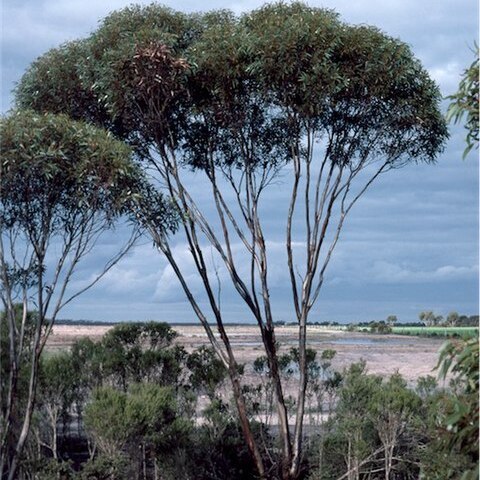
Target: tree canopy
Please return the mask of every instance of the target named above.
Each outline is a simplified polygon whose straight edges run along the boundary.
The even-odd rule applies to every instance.
[[[100,124],[138,145],[169,145],[182,149],[186,159],[193,165],[202,165],[206,153],[211,147],[218,162],[240,162],[241,154],[237,133],[248,130],[257,162],[290,159],[293,134],[304,134],[307,126],[315,125],[317,135],[330,135],[331,161],[353,164],[368,152],[369,156],[384,156],[396,162],[414,159],[432,161],[446,138],[446,127],[438,109],[439,91],[408,46],[373,27],[347,25],[334,12],[293,3],[268,5],[238,18],[226,11],[187,15],[153,4],[147,7],[130,7],[111,14],[90,37],[52,50],[37,60],[24,75],[17,89],[17,105],[43,111],[61,112]]]
[[[40,114],[29,112],[17,112],[3,119],[0,124],[2,165],[1,169],[1,199],[3,224],[19,223],[34,236],[33,230],[46,222],[51,222],[50,234],[66,229],[67,217],[86,211],[104,210],[110,218],[122,210],[122,196],[126,197],[128,181],[135,177],[138,170],[130,160],[130,148],[104,131],[88,124],[71,121],[66,115]]]

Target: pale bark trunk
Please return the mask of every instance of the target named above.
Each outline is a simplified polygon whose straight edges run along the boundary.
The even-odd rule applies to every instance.
[[[30,368],[30,374],[28,396],[25,414],[19,438],[16,445],[8,477],[8,480],[15,480],[20,459],[30,428],[31,420],[35,403],[36,392],[36,388],[38,377],[38,367],[41,350],[41,330],[44,319],[42,310],[40,308],[39,316],[35,330],[34,341],[32,351],[32,362]],[[38,306],[43,307],[43,275],[40,269],[38,276],[39,280],[38,291]]]
[[[265,470],[262,458],[250,427],[247,411],[240,384],[237,365],[227,336],[220,318],[217,312],[217,324],[221,338],[225,346],[226,352],[222,350],[207,320],[199,306],[195,300],[167,244],[156,234],[157,242],[159,247],[165,255],[177,276],[189,301],[201,323],[204,327],[212,346],[221,360],[227,368],[233,389],[234,398],[242,430],[247,446],[257,468],[260,478],[265,478]],[[212,301],[211,291],[209,296]]]
[[[27,439],[30,428],[31,420],[34,408],[36,388],[37,379],[38,357],[32,362],[27,405],[20,435],[16,445],[14,453],[10,467],[10,471],[8,476],[8,480],[15,480],[20,458],[22,454],[25,443]]]
[[[231,378],[234,396],[245,441],[253,458],[260,478],[264,479],[266,476],[263,460],[252,432],[249,421],[243,396],[241,392],[241,388],[238,376],[238,372],[235,372]]]
[[[143,480],[146,480],[147,478],[146,458],[145,444],[142,444],[142,466],[143,476]]]
[[[302,315],[299,328],[299,383],[297,401],[297,408],[295,426],[295,433],[293,445],[293,456],[290,471],[291,478],[296,478],[298,474],[300,466],[302,450],[303,429],[303,425],[305,406],[305,400],[307,383],[306,356],[306,318]]]

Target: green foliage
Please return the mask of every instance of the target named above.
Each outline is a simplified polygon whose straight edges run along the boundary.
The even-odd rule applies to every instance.
[[[100,455],[86,462],[78,476],[78,480],[129,480],[132,478],[128,460],[118,453],[113,456],[108,456]]]
[[[417,390],[423,401],[416,427],[422,432],[419,442],[418,456],[421,468],[421,478],[472,480],[478,478],[478,338],[468,340],[447,342],[441,350],[438,367],[440,379],[445,380],[447,375],[451,378],[449,388],[439,388],[435,379],[430,376],[418,381]]]
[[[466,141],[467,145],[463,154],[464,159],[474,146],[478,150],[479,136],[479,52],[478,45],[475,44],[473,51],[475,58],[471,65],[464,70],[459,86],[458,91],[454,94],[447,97],[451,102],[448,108],[447,115],[447,120],[456,123],[461,122],[466,115],[465,124],[465,129],[467,130]]]
[[[394,478],[390,472],[395,471],[396,478],[403,479],[418,478],[418,451],[417,444],[422,440],[422,434],[418,425],[423,406],[421,398],[408,387],[404,379],[398,374],[392,375],[389,379],[367,374],[364,361],[357,364],[353,364],[343,372],[343,378],[337,390],[338,400],[334,414],[325,427],[325,434],[318,447],[321,453],[321,464],[315,467],[315,450],[312,451],[312,471],[320,470],[319,477],[311,477],[324,479],[337,478],[366,478],[378,472],[373,478]]]
[[[109,457],[113,456],[124,449],[131,433],[127,430],[128,420],[125,415],[125,411],[127,399],[127,394],[114,389],[110,387],[103,387],[94,391],[92,401],[86,406],[84,418],[85,426],[90,435],[94,438],[100,449],[103,452]]]
[[[51,480],[57,478],[63,480],[74,480],[79,479],[73,470],[70,462],[59,462],[56,460],[44,460],[39,467],[36,473],[35,478],[39,480]]]
[[[385,383],[384,381],[375,394],[370,409],[370,414],[372,421],[384,450],[384,466],[387,478],[392,470],[392,469],[399,470],[399,466],[403,461],[408,459],[408,450],[413,448],[409,444],[405,450],[405,442],[404,438],[410,435],[409,429],[413,429],[414,419],[422,405],[422,401],[413,390],[409,389],[405,380],[397,373],[393,375]],[[398,459],[396,454],[400,451],[400,447],[404,448],[403,458]]]
[[[321,358],[323,360],[327,360],[325,361],[331,360],[335,357],[336,353],[336,350],[332,349],[327,349],[322,351]]]
[[[109,113],[111,121],[119,133],[142,154],[146,152],[148,145],[160,138],[165,142],[176,141],[184,118],[183,103],[188,97],[183,86],[187,65],[178,55],[193,40],[199,27],[194,14],[190,16],[161,6],[153,4],[145,7],[134,6],[112,13],[104,19],[100,27],[89,39],[89,62],[84,64],[83,84],[92,88],[99,102]]]
[[[79,382],[77,376],[79,372],[74,366],[71,353],[67,352],[61,352],[50,355],[43,355],[41,359],[39,377],[39,387],[38,392],[40,401],[53,402],[63,408],[67,408],[73,403],[74,391]]]
[[[372,404],[372,410],[378,420],[385,420],[385,418],[392,414],[400,416],[400,421],[405,424],[407,423],[409,418],[420,406],[420,398],[411,390],[407,389],[407,384],[400,374],[396,373],[389,378],[387,382],[382,382],[382,387],[378,392]]]
[[[447,316],[446,321],[446,325],[451,327],[455,327],[459,321],[460,317],[458,313],[456,312],[450,312]]]
[[[350,365],[344,372],[341,391],[339,395],[339,404],[336,410],[341,413],[343,412],[356,419],[363,415],[367,411],[377,387],[382,383],[381,377],[367,374],[365,361]]]
[[[423,311],[419,313],[419,317],[420,321],[424,323],[427,327],[430,327],[442,324],[443,322],[443,316],[441,315],[437,315],[432,311]]]
[[[314,381],[320,378],[322,374],[330,367],[330,360],[334,358],[336,351],[332,349],[329,349],[322,352],[320,362],[317,359],[317,353],[314,349],[306,348],[306,358],[307,374],[310,381]],[[299,351],[297,347],[292,347],[289,352],[284,354],[279,357],[279,367],[283,374],[290,377],[299,371]]]
[[[382,321],[378,322],[370,322],[369,327],[370,325],[370,330],[372,333],[387,334],[392,333],[392,329],[391,325],[384,322],[385,321]]]
[[[460,382],[461,387],[455,396],[449,398],[446,407],[446,416],[444,424],[448,432],[447,438],[449,449],[458,450],[478,460],[479,401],[479,343],[477,337],[466,341],[454,343],[449,341],[441,350],[438,367],[440,376],[445,379],[450,370],[457,383]]]
[[[396,323],[398,322],[398,319],[396,315],[389,315],[386,320],[386,323],[391,327]]]
[[[109,219],[121,209],[123,197],[127,195],[129,182],[140,172],[130,160],[130,151],[124,144],[113,139],[111,135],[88,124],[73,121],[64,115],[40,114],[29,112],[16,112],[0,120],[0,133],[2,140],[0,148],[1,157],[2,221],[4,225],[19,224],[32,235],[43,225],[50,225],[51,235],[74,227],[80,221],[76,218],[86,211],[103,210]]]
[[[170,387],[163,387],[152,384],[137,384],[132,386],[128,393],[124,411],[126,427],[130,437],[151,445],[157,455],[164,455],[176,448],[181,447],[187,440],[191,422],[188,418],[178,418],[178,408],[174,390]]]
[[[330,422],[328,429],[329,434],[325,439],[324,449],[327,463],[323,478],[335,478],[339,477],[348,470],[357,466],[369,456],[376,448],[378,444],[378,438],[369,411],[382,382],[381,378],[366,374],[366,368],[364,363],[353,364],[343,372],[343,378],[338,393],[338,401],[334,415]]]
[[[205,392],[212,400],[220,384],[225,380],[227,373],[225,366],[217,356],[212,348],[202,346],[190,354],[187,359],[186,365],[190,371],[189,382],[194,389],[200,392]]]
[[[165,348],[171,345],[172,341],[179,335],[168,323],[164,322],[157,322],[151,321],[146,323],[143,327],[143,339],[148,342],[149,348],[154,349]]]
[[[40,425],[37,429],[36,435],[43,440],[44,445],[49,447],[53,456],[57,461],[59,448],[58,431],[61,425],[69,421],[70,410],[75,403],[81,400],[80,384],[81,371],[75,368],[71,352],[61,352],[55,354],[42,356],[39,370],[36,403],[37,421]]]
[[[71,349],[72,361],[74,368],[80,376],[79,383],[79,389],[85,392],[97,387],[102,386],[104,374],[103,363],[103,349],[101,343],[95,343],[89,337],[78,339],[72,346]]]
[[[430,375],[426,375],[428,376],[418,378],[416,387],[416,391],[420,398],[424,399],[424,400],[432,396],[438,388],[438,384],[436,378]]]
[[[30,111],[18,111],[0,120],[0,152],[2,159],[0,167],[0,186],[3,193],[0,199],[2,209],[0,218],[5,229],[18,225],[32,241],[41,238],[40,226],[48,227],[48,235],[54,235],[75,229],[81,221],[86,222],[93,213],[101,214],[109,226],[114,218],[126,213],[134,213],[143,202],[148,201],[151,206],[149,216],[150,223],[162,230],[175,230],[176,214],[160,193],[153,192],[137,164],[133,162],[130,148],[105,131],[83,122],[73,121],[65,115],[41,114]]]
[[[88,56],[79,47],[66,45],[60,49],[68,57],[73,77],[78,77],[84,91],[94,92],[96,106],[109,112],[110,119],[102,121],[105,127],[115,131],[114,125],[121,125],[122,136],[146,154],[146,146],[151,143],[170,148],[180,147],[191,165],[204,166],[206,152],[211,151],[219,163],[237,164],[241,146],[236,132],[249,130],[254,147],[250,161],[256,164],[266,162],[279,163],[290,158],[291,147],[307,125],[315,125],[318,131],[338,135],[352,129],[356,131],[355,142],[351,138],[347,150],[341,142],[332,144],[331,161],[356,165],[364,154],[384,155],[396,164],[412,159],[432,161],[447,136],[444,122],[438,110],[439,92],[406,45],[371,27],[355,27],[342,23],[333,11],[307,7],[299,2],[289,5],[279,3],[266,6],[237,18],[228,12],[215,12],[202,15],[187,15],[157,6],[133,7],[111,14],[81,47],[89,50]],[[48,82],[44,84],[37,65],[59,62],[51,52],[27,72],[17,91],[20,105],[43,110],[55,110],[57,104],[47,97],[42,105],[43,90],[52,88]],[[89,105],[87,109],[83,118],[88,118]],[[65,111],[72,110],[65,102]],[[78,64],[85,73],[80,75]]]
[[[156,383],[162,385],[179,385],[182,368],[187,355],[183,348],[178,346],[172,346],[172,342],[177,334],[167,323],[148,322],[146,323],[130,323],[118,324],[107,332],[100,342],[96,343],[87,338],[77,341],[72,347],[72,356],[75,367],[82,375],[81,383],[87,390],[100,386],[105,382],[119,386],[126,392],[129,384],[142,381]]]
[[[87,61],[89,53],[89,43],[85,39],[67,43],[57,48],[52,49],[34,61],[22,77],[15,91],[16,107],[20,110],[33,110],[40,113],[47,112],[58,114],[63,113],[75,120],[83,120],[99,126],[109,122],[109,116],[98,100],[93,89],[87,88],[83,81]]]
[[[114,460],[118,457],[135,458],[138,454],[138,446],[142,445],[149,457],[164,460],[186,445],[192,425],[190,420],[179,416],[178,406],[174,390],[169,387],[164,387],[152,384],[135,384],[125,393],[106,386],[95,391],[92,400],[87,406],[85,412],[85,426],[106,459]]]

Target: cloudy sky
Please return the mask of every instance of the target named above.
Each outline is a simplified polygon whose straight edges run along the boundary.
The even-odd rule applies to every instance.
[[[357,205],[346,225],[327,274],[326,283],[311,317],[313,321],[333,320],[343,322],[379,319],[395,313],[401,321],[416,321],[419,311],[428,309],[444,315],[453,310],[467,314],[478,314],[479,305],[478,288],[478,154],[474,151],[462,162],[464,130],[453,126],[447,147],[435,166],[411,166],[384,176]],[[398,37],[409,45],[439,85],[444,96],[456,90],[462,70],[471,63],[473,55],[470,49],[478,35],[478,5],[473,0],[386,0],[380,3],[369,0],[314,0],[309,5],[334,8],[347,23],[376,25],[391,36]],[[102,320],[137,320],[194,321],[193,316],[166,262],[153,250],[150,242],[145,241],[137,247],[91,291],[81,297],[63,312],[63,318]],[[68,0],[4,0],[2,18],[2,112],[8,111],[12,103],[12,89],[30,63],[38,56],[55,46],[88,35],[108,12],[129,5],[128,1]],[[282,243],[284,226],[278,207],[282,196],[282,188],[272,191],[272,206],[263,212],[270,221],[271,286],[277,320],[292,320]],[[99,263],[106,258],[125,233],[120,228],[117,233],[106,237],[78,272],[75,286],[80,286],[94,274]],[[222,288],[224,314],[228,321],[250,321],[239,302],[226,283]],[[225,1],[216,0],[203,3],[201,9],[228,8],[238,13],[260,6],[263,2],[251,0]],[[179,242],[174,249],[196,292],[201,292],[184,247]],[[196,11],[198,4],[189,0],[163,3],[182,11]]]

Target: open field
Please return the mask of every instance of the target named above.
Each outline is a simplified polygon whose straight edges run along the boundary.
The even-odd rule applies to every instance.
[[[437,363],[439,350],[445,340],[438,338],[429,338],[400,335],[377,335],[311,326],[308,331],[308,339],[309,347],[320,352],[326,349],[335,349],[337,354],[332,363],[333,367],[338,370],[362,359],[366,361],[369,372],[382,375],[389,375],[397,371],[412,385],[420,376],[437,375],[433,370]],[[250,372],[253,361],[263,353],[258,328],[250,325],[228,327],[227,329],[239,362],[246,364],[246,374]],[[81,337],[88,337],[97,342],[112,326],[56,325],[47,343],[48,350],[52,351],[67,348]],[[208,345],[208,340],[201,326],[173,326],[179,334],[176,342],[190,351],[202,345]],[[283,352],[295,345],[296,328],[292,326],[276,327],[276,335]]]

